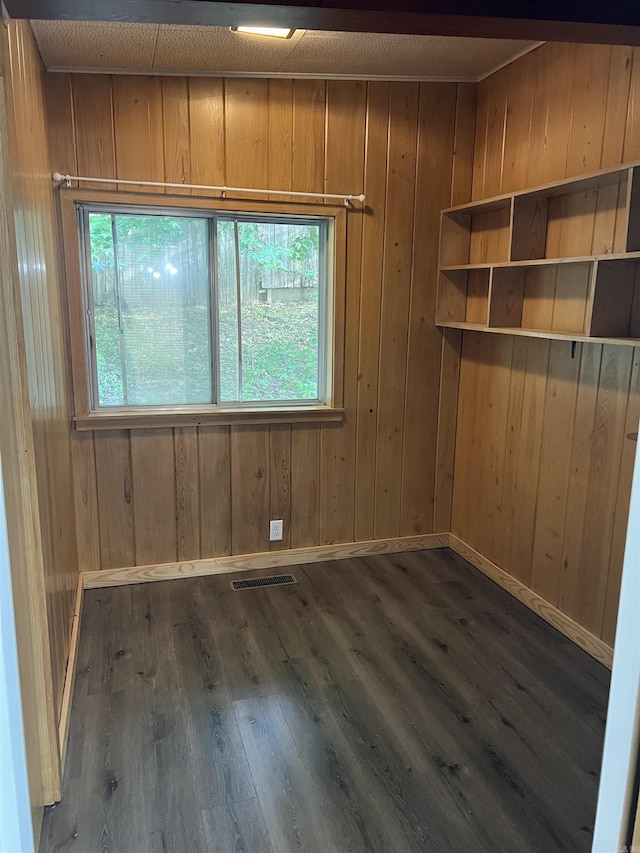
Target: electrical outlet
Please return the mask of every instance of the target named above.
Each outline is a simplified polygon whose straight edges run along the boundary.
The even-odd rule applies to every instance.
[[[281,541],[283,538],[283,520],[270,520],[270,541]]]

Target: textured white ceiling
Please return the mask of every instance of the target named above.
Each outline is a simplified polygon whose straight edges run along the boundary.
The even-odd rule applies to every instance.
[[[31,21],[45,65],[48,69],[98,69],[106,71],[136,71],[149,73],[268,74],[358,77],[476,79],[499,67],[535,43],[524,41],[425,36],[314,31],[299,31],[289,40],[271,39],[230,32],[229,28],[119,23],[52,21]]]

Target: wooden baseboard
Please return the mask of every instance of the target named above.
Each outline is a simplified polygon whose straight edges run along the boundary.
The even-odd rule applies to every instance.
[[[444,533],[332,545],[316,546],[289,550],[220,557],[208,559],[97,571],[84,572],[83,577],[84,589],[89,589],[139,583],[262,569],[271,569],[301,564],[408,551],[441,548],[449,546],[449,533]]]
[[[613,649],[602,640],[577,623],[573,619],[512,576],[453,534],[450,534],[450,548],[499,585],[592,656],[610,669],[612,665]]]
[[[567,615],[453,534],[442,533],[343,544],[319,546],[281,551],[219,557],[190,561],[86,572],[81,576],[81,586],[88,589],[264,569],[275,569],[301,564],[408,551],[449,547],[599,661],[611,669],[613,652],[611,647],[577,623]],[[68,715],[70,708],[75,668],[75,651],[79,627],[81,600],[79,595],[74,622],[71,654],[65,684],[60,730],[61,751],[64,755],[68,733]]]
[[[70,646],[65,677],[58,730],[59,734],[59,741],[61,776],[63,775],[68,741],[70,719],[77,660],[84,589],[82,573],[79,578],[75,601],[71,633]]]

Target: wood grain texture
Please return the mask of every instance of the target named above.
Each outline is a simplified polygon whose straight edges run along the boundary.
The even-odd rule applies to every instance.
[[[133,510],[133,500],[130,437],[125,431],[108,431],[96,436],[94,442],[97,484],[99,483],[98,498],[99,538],[101,567],[114,567],[126,560],[130,565],[135,562]]]
[[[0,449],[15,625],[27,768],[27,780],[34,839],[37,846],[44,805],[59,793],[60,771],[56,729],[57,719],[53,698],[51,661],[48,651],[49,640],[42,533],[38,505],[36,459],[30,407],[18,261],[9,156],[8,122],[11,118],[12,80],[15,86],[16,79],[7,77],[9,55],[8,50],[7,29],[0,30],[0,180],[4,188],[0,200]]]
[[[187,79],[183,77],[173,77],[170,81],[166,80],[162,88],[163,129],[165,181],[172,183],[193,183],[191,177],[189,100],[187,90]],[[190,190],[173,189],[173,193],[189,194]]]
[[[386,182],[380,181],[380,173],[386,170],[388,141],[390,83],[370,83],[368,90],[367,115],[367,157],[365,166],[364,189],[367,199],[367,214],[363,221],[362,266],[363,287],[360,311],[358,383],[355,488],[358,497],[355,510],[355,539],[368,539],[373,537],[374,531],[378,386],[380,363],[380,326],[384,249]]]
[[[427,322],[435,316],[436,298],[433,285],[437,278],[437,254],[431,240],[423,239],[423,235],[437,233],[440,207],[449,202],[456,177],[453,160],[451,169],[443,168],[436,178],[424,164],[445,160],[447,153],[455,143],[455,103],[457,87],[447,83],[438,87],[426,84],[420,89],[414,211],[414,230],[412,254],[412,278],[432,283],[432,287],[412,288],[410,293],[408,327],[408,345],[404,402],[405,418],[402,450],[401,507],[400,531],[404,536],[434,530],[434,508],[436,485],[438,408],[430,403],[438,395],[442,355],[444,343],[442,334]]]
[[[326,544],[354,539],[356,495],[354,491],[359,327],[362,285],[362,211],[356,216],[347,217],[346,245],[336,247],[336,263],[343,264],[346,272],[343,289],[337,288],[333,298],[346,306],[342,322],[334,324],[333,334],[336,339],[344,341],[344,368],[338,377],[334,375],[336,397],[344,400],[345,420],[341,428],[330,425],[321,428],[321,475],[320,542]],[[366,85],[361,81],[336,82],[331,80],[327,85],[325,167],[324,183],[326,192],[339,192],[345,181],[362,189],[364,183],[366,108]]]
[[[12,21],[2,28],[2,70],[5,93],[8,146],[2,180],[9,199],[13,195],[15,231],[11,236],[17,254],[6,244],[2,250],[3,259],[16,258],[20,286],[6,310],[13,313],[6,320],[9,346],[15,333],[19,334],[21,355],[11,354],[11,369],[16,371],[12,394],[18,394],[20,381],[28,383],[13,401],[13,407],[27,406],[30,411],[22,414],[24,428],[31,432],[29,439],[20,436],[24,484],[14,495],[17,507],[24,507],[30,546],[29,565],[16,565],[24,575],[18,586],[17,602],[26,591],[32,611],[21,632],[21,642],[29,630],[35,632],[23,651],[22,665],[39,683],[25,704],[27,725],[33,746],[29,746],[30,759],[35,748],[41,752],[37,764],[42,777],[31,790],[34,807],[53,802],[59,795],[59,757],[57,728],[63,701],[63,687],[70,646],[75,593],[78,581],[78,558],[69,418],[70,404],[55,208],[50,176],[51,171],[46,96],[62,102],[62,109],[51,130],[52,148],[72,155],[74,147],[65,126],[72,117],[70,80],[64,76],[45,94],[45,74],[29,24],[23,21]],[[33,501],[28,511],[19,492],[30,494]],[[3,398],[2,410],[10,412],[11,402]],[[9,276],[5,288],[10,288],[15,280]],[[35,472],[37,496],[32,478]]]
[[[571,359],[571,342],[528,339],[511,347],[506,339],[491,353],[477,340],[479,333],[465,332],[461,363],[452,532],[464,542],[607,644],[612,644],[629,499],[628,479],[636,444],[625,436],[636,430],[628,425],[639,409],[633,348],[583,343]],[[472,197],[476,200],[619,165],[637,155],[637,105],[640,101],[640,61],[636,50],[622,47],[547,44],[479,83]],[[619,251],[622,182],[552,198],[546,211],[516,207],[519,257],[560,257],[580,253]],[[584,299],[589,275],[576,264],[552,271],[528,273],[522,312],[522,326],[580,332],[588,317],[576,317],[575,303]],[[491,472],[492,443],[478,436],[496,412],[482,398],[496,393],[501,401],[507,395],[508,416],[503,451],[493,459],[504,482],[503,512],[491,520],[476,511],[476,491]],[[611,314],[613,285],[625,291],[625,280],[607,265],[596,294],[595,329],[628,328],[629,315]],[[485,549],[491,540],[496,544],[492,553]],[[547,215],[546,239],[541,237]]]
[[[409,314],[411,294],[411,267],[413,232],[413,213],[411,203],[415,200],[418,130],[419,91],[410,84],[391,83],[390,100],[389,165],[386,199],[386,219],[380,333],[381,349],[389,353],[388,357],[381,359],[378,386],[378,415],[377,432],[374,537],[389,537],[400,526],[402,490],[402,478],[398,477],[398,461],[402,458],[409,327]]]
[[[225,124],[223,82],[214,78],[188,78],[189,146],[191,177],[191,183],[217,186],[226,184],[225,163]]]
[[[623,532],[626,528],[629,494],[628,471],[622,472],[622,453],[630,470],[633,456],[626,413],[638,411],[637,386],[631,380],[633,348],[606,346],[606,370],[601,369],[602,345],[583,343],[572,359],[570,342],[515,338],[511,348],[509,338],[495,337],[501,342],[493,349],[481,342],[486,334],[465,332],[462,352],[454,492],[453,533],[594,634],[601,636],[604,607],[610,615],[614,608],[611,589],[619,587]],[[495,419],[502,406],[508,405],[502,447],[491,440]],[[504,481],[500,512],[494,515],[489,497],[496,478]],[[617,529],[613,549],[613,524]],[[476,424],[483,424],[480,436]]]
[[[45,819],[41,852],[110,850],[127,853],[162,849],[197,853],[356,852],[438,853],[560,850],[588,853],[595,811],[609,677],[606,669],[451,551],[430,551],[295,566],[296,585],[238,591],[228,588],[233,575],[87,591],[63,800]]]
[[[148,431],[140,430],[131,433],[131,460],[134,525],[135,561],[138,566],[159,561],[165,553],[177,554],[176,510],[173,498],[176,493],[173,434],[171,430],[157,430],[151,443]]]
[[[110,77],[102,75],[79,75],[73,78],[72,87],[72,103],[74,119],[79,125],[88,129],[76,143],[76,150],[78,174],[93,176],[115,177],[116,173],[112,82]],[[57,164],[66,162],[67,151],[51,152]],[[55,110],[65,109],[59,98],[55,101]],[[105,184],[106,189],[116,189],[116,185]],[[66,167],[59,166],[66,172]]]
[[[84,587],[82,575],[79,575],[73,615],[69,654],[65,676],[58,732],[59,730],[58,743],[59,741],[61,773],[64,772],[71,718],[71,712],[79,650],[79,641],[84,599]]]
[[[281,541],[274,541],[269,543],[270,550],[279,550],[291,548],[291,487],[292,429],[290,425],[272,425],[269,430],[269,519],[283,520],[283,537]]]
[[[92,434],[73,432],[71,438],[71,445],[73,465],[75,510],[77,534],[78,561],[85,571],[99,569],[101,564],[100,555],[100,537],[95,535],[99,525],[95,447]]]
[[[177,541],[177,559],[193,559],[200,557],[200,538],[199,497],[200,493],[198,447],[198,436],[196,428],[175,428],[174,433],[175,478]]]
[[[293,425],[291,432],[291,493],[296,497],[291,502],[291,548],[319,545],[320,465],[320,431],[309,426]]]
[[[283,467],[281,454],[271,452],[270,425],[261,425],[246,452],[255,455],[231,465],[230,428],[195,424],[196,437],[170,422],[177,462],[175,479],[165,477],[162,488],[176,488],[174,495],[157,495],[155,512],[163,530],[153,548],[166,548],[165,559],[211,557],[268,547],[267,529],[242,529],[246,523],[262,524],[269,514],[269,501],[291,513],[290,544],[295,547],[433,531],[442,333],[433,326],[438,210],[470,196],[476,84],[393,84],[357,81],[150,78],[72,75],[50,90],[50,110],[56,111],[55,166],[66,172],[65,158],[100,177],[148,177],[299,190],[366,192],[367,208],[348,211],[346,245],[339,247],[345,270],[345,326],[335,331],[345,341],[344,370],[338,378],[345,405],[341,423],[291,425],[291,465]],[[76,480],[83,486],[77,512],[87,518],[96,513],[100,523],[82,527],[83,569],[109,568],[134,565],[134,516],[140,518],[129,456],[116,454],[117,465],[104,464],[113,445],[113,431],[87,425],[89,438],[77,460]],[[266,491],[255,512],[252,506],[253,473],[263,469]],[[87,492],[91,441],[96,462],[95,499]],[[150,445],[148,459],[161,456],[154,429],[137,438]],[[129,422],[118,434],[129,447],[138,430]],[[447,497],[440,503],[439,530],[445,531]],[[455,411],[439,421],[444,442]],[[443,473],[442,483],[451,483],[451,473]]]
[[[477,551],[452,534],[449,546],[457,553],[526,605],[530,609],[611,670],[613,658],[613,648],[596,635],[591,633],[561,610],[534,592]]]
[[[199,427],[198,434],[200,528],[200,555],[204,557],[231,554],[231,470],[230,427]]]
[[[164,180],[164,147],[162,97],[161,81],[156,77],[136,77],[114,76],[113,81],[113,119],[115,142],[116,176],[123,179],[160,181]]]
[[[232,554],[242,554],[267,551],[269,547],[270,460],[269,431],[260,427],[240,426],[231,428],[231,482],[241,483],[242,487],[237,490],[232,487]]]
[[[83,573],[84,588],[89,589],[175,579],[233,572],[282,567],[362,556],[448,547],[449,533],[442,533],[340,544],[323,545],[272,552],[257,553],[193,561],[185,563],[165,563],[154,565]]]

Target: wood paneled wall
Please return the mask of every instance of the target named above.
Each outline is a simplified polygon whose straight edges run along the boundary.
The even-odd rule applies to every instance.
[[[613,643],[635,447],[628,434],[636,432],[640,415],[640,352],[632,348],[582,344],[572,358],[571,343],[464,332],[461,361],[452,530],[459,537],[608,643]],[[480,199],[640,158],[640,49],[611,46],[546,44],[479,84],[473,175],[473,199]]]
[[[51,186],[44,89],[45,73],[29,26],[24,22],[11,22],[8,27],[9,127],[10,163],[15,209],[15,225],[30,403],[36,461],[40,521],[42,540],[55,706],[59,714],[69,648],[71,624],[78,580],[78,568],[69,428],[70,402],[65,339],[65,318],[62,305],[56,217]]]
[[[442,336],[433,324],[439,212],[453,198],[464,202],[470,194],[475,85],[291,80],[132,77],[55,74],[47,78],[53,167],[63,172],[96,176],[367,194],[366,211],[354,209],[348,214],[344,389],[346,418],[343,424],[215,427],[76,433],[72,436],[79,550],[82,569],[110,568],[269,550],[268,519],[284,518],[284,540],[271,548],[285,548],[426,533],[449,529],[451,473],[446,464],[437,472],[438,406]],[[437,483],[442,483],[440,505],[435,504]],[[440,432],[452,432],[443,417]]]
[[[6,30],[0,26],[0,201],[0,451],[10,558],[11,580],[17,644],[30,802],[36,844],[42,817],[42,808],[53,785],[57,760],[55,716],[51,694],[51,668],[48,660],[46,606],[33,441],[28,393],[17,258],[15,248],[14,212],[12,200],[4,87],[7,49]]]

